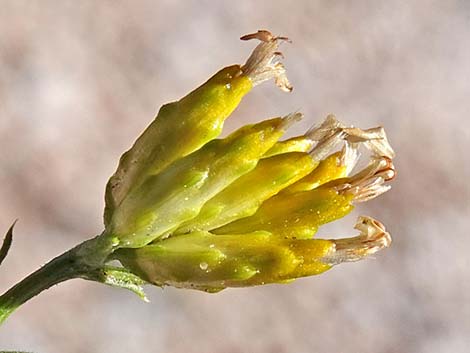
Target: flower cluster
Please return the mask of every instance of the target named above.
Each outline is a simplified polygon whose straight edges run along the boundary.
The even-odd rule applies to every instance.
[[[381,127],[364,130],[342,124],[333,116],[329,116],[319,125],[312,128],[303,135],[281,140],[287,129],[303,116],[299,112],[244,126],[221,140],[217,138],[225,120],[254,86],[272,78],[283,91],[292,91],[277,47],[288,38],[274,36],[266,30],[242,37],[261,41],[243,66],[235,65],[222,69],[201,86],[180,100],[163,106],[156,118],[121,159],[117,170],[108,183],[106,191],[105,234],[115,240],[115,250],[111,256],[136,275],[150,283],[215,292],[225,288],[287,282],[299,277],[319,274],[342,262],[357,261],[390,245],[391,238],[381,223],[369,217],[360,217],[355,227],[360,232],[356,237],[337,239],[317,239],[313,236],[321,225],[337,220],[350,212],[355,204],[372,199],[389,190],[388,182],[394,178],[395,173],[392,161],[394,154]],[[358,172],[356,167],[361,153],[370,161]]]

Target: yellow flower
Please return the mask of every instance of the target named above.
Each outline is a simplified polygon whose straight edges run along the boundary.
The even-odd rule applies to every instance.
[[[391,188],[387,184],[395,175],[392,159],[394,155],[382,128],[362,129],[344,126],[333,115],[303,135],[280,141],[290,125],[301,118],[303,114],[295,113],[242,127],[225,138],[217,139],[225,120],[254,86],[271,79],[284,91],[292,91],[278,50],[279,44],[288,38],[274,36],[265,30],[241,38],[261,41],[243,66],[235,65],[223,69],[201,86],[180,100],[163,106],[152,123],[122,157],[117,170],[110,180],[106,190],[105,235],[116,240],[116,248],[111,257],[120,261],[124,267],[146,281],[160,286],[167,285],[215,292],[225,288],[287,282],[296,278],[322,273],[338,263],[359,260],[389,245],[392,240],[381,223],[369,217],[360,217],[356,226],[360,233],[357,237],[338,239],[313,239],[319,226],[345,216],[356,204],[378,196]],[[360,147],[368,152],[369,165],[355,173]]]

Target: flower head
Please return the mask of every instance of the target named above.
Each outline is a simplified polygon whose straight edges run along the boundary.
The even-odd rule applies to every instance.
[[[288,38],[274,36],[266,30],[241,37],[261,41],[243,66],[235,65],[223,69],[201,86],[179,101],[164,105],[155,119],[137,140],[133,147],[122,156],[116,173],[111,177],[106,190],[105,233],[116,240],[116,251],[111,255],[137,276],[153,284],[198,289],[213,292],[226,288],[285,282],[301,277],[321,273],[342,262],[357,261],[390,245],[391,238],[381,223],[369,217],[360,217],[356,225],[359,235],[351,238],[335,239],[313,239],[320,226],[345,216],[359,203],[376,197],[390,189],[389,182],[396,176],[392,161],[394,153],[381,126],[365,130],[345,125],[331,115],[301,136],[280,140],[290,125],[302,118],[302,114],[295,113],[244,126],[222,139],[217,139],[224,121],[254,86],[272,78],[283,91],[292,91],[277,47]],[[355,171],[362,152],[369,161],[366,167]]]

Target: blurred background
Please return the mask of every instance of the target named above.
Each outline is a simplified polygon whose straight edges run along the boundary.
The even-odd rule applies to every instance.
[[[226,132],[246,123],[301,109],[307,117],[290,132],[299,133],[334,112],[341,121],[363,127],[383,125],[397,153],[396,164],[399,174],[391,192],[367,204],[360,205],[353,215],[320,231],[322,235],[349,236],[358,213],[373,216],[384,222],[395,240],[391,248],[364,262],[339,266],[321,276],[299,280],[289,285],[276,285],[247,289],[230,289],[215,295],[169,288],[147,288],[151,304],[145,304],[129,292],[79,280],[69,281],[44,293],[19,309],[0,329],[0,349],[56,353],[73,352],[263,352],[382,353],[405,352],[468,352],[470,341],[470,203],[470,166],[468,154],[470,147],[470,2],[464,0],[432,1],[202,1],[53,1],[1,0],[0,5],[0,231],[5,232],[15,218],[19,217],[12,250],[0,269],[0,292],[5,290],[56,255],[102,230],[103,189],[119,158],[152,119],[160,105],[183,96],[225,65],[243,62],[256,43],[238,41],[239,36],[264,28],[293,39],[293,44],[281,47],[294,91],[287,95],[268,82],[254,90],[226,123]]]

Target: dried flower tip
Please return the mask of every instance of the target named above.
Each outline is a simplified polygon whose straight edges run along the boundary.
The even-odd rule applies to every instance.
[[[389,158],[394,158],[395,154],[387,139],[385,131],[382,127],[377,127],[364,130],[354,127],[348,128],[343,128],[343,131],[348,135],[347,140],[353,143],[363,142],[368,149],[372,151],[375,155],[380,156],[385,156]]]
[[[346,141],[341,151],[339,162],[339,166],[343,166],[346,168],[345,175],[350,175],[350,174],[357,164],[359,160],[360,156],[359,149],[359,143],[351,143]]]
[[[395,154],[387,139],[385,131],[382,127],[377,127],[364,130],[356,127],[349,127],[337,120],[334,115],[330,114],[319,126],[314,127],[307,132],[307,136],[314,141],[318,141],[329,135],[332,135],[336,130],[341,129],[345,134],[345,140],[351,143],[362,143],[377,156],[385,156],[391,159],[394,158]]]
[[[249,34],[240,37],[241,40],[246,40],[257,39],[263,42],[268,42],[272,41],[276,39],[283,40],[289,42],[291,42],[289,38],[280,36],[276,37],[273,36],[272,33],[267,30],[259,30],[255,33]]]
[[[341,129],[335,129],[331,135],[325,135],[317,144],[312,150],[310,154],[314,160],[319,161],[327,157],[338,144],[340,142],[344,140],[345,134]]]
[[[338,121],[334,115],[330,114],[325,119],[321,124],[314,126],[307,131],[305,135],[313,141],[319,141],[334,134],[337,130],[344,127],[342,123]]]
[[[283,55],[278,51],[279,45],[279,41],[289,41],[287,37],[274,36],[268,31],[264,30],[260,30],[256,33],[250,34],[241,37],[242,40],[258,39],[262,42],[256,47],[242,68],[242,72],[252,81],[253,87],[263,82],[273,78],[275,80],[275,84],[282,90],[288,92],[292,91],[293,88],[287,79],[285,67],[277,59]]]
[[[311,128],[305,133],[306,138],[307,138],[313,142],[317,142],[316,146],[310,151],[310,154],[314,160],[320,161],[329,155],[332,151],[339,143],[343,141],[346,135],[342,130],[342,124],[332,115],[328,115],[322,123]]]
[[[384,168],[382,170],[383,174],[385,178],[385,181],[389,181],[393,180],[396,176],[396,171],[391,158],[383,156],[382,159],[386,161],[387,162],[385,166],[385,162],[381,162],[384,164]]]
[[[391,189],[391,185],[385,185],[385,182],[391,180],[395,177],[395,170],[391,161],[388,157],[374,158],[368,166],[358,173],[349,178],[347,178],[345,182],[336,186],[335,189],[340,193],[346,195],[353,195],[353,202],[364,202],[373,199]]]
[[[322,262],[331,265],[336,265],[345,262],[352,262],[361,260],[389,246],[390,246],[392,240],[390,234],[385,229],[384,225],[378,221],[370,217],[364,216],[360,216],[354,228],[360,231],[361,235],[351,238],[335,239],[331,240],[334,244],[327,255],[322,258]]]
[[[380,176],[384,177],[384,180],[387,181],[394,179],[396,173],[395,168],[391,159],[382,155],[381,157],[374,157],[371,161],[368,166],[353,176],[351,179],[360,180],[366,179],[372,176]]]
[[[358,162],[360,156],[359,149],[359,143],[353,143],[348,140],[348,134],[344,131],[343,126],[333,115],[329,115],[322,124],[310,129],[306,134],[307,137],[313,141],[317,141],[317,144],[310,153],[314,160],[321,160],[328,156],[339,143],[344,143],[343,147],[342,147],[338,166],[346,167],[345,175],[349,175]]]
[[[283,130],[287,130],[289,127],[303,119],[304,116],[303,113],[298,112],[294,112],[287,115],[282,118],[283,119],[282,126],[279,127],[283,129]]]
[[[324,158],[333,151],[334,148],[340,143],[345,143],[341,151],[341,157],[339,161],[339,166],[343,166],[347,167],[347,175],[350,173],[357,163],[359,156],[359,150],[358,152],[359,143],[354,141],[350,141],[342,123],[336,119],[335,115],[329,114],[322,123],[308,130],[305,136],[311,140],[317,142],[317,144],[310,153],[315,160],[320,160]]]

